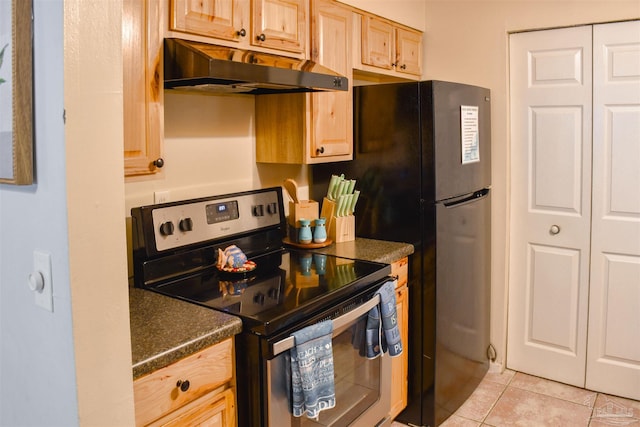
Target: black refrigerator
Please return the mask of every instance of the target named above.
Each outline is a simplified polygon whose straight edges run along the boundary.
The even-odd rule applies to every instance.
[[[488,370],[492,349],[489,343],[491,195],[490,90],[480,87],[441,81],[426,81],[413,83],[394,83],[354,87],[354,161],[313,165],[310,170],[311,198],[320,201],[326,194],[331,174],[344,174],[346,178],[357,179],[356,189],[361,191],[356,210],[356,236],[377,239],[412,243],[416,249],[409,262],[409,344],[408,406],[395,420],[417,426],[436,426],[450,416],[470,395]]]

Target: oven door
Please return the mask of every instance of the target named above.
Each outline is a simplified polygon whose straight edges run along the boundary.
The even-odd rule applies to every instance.
[[[333,349],[336,404],[334,408],[320,412],[318,419],[309,419],[304,415],[298,418],[293,417],[291,410],[290,373],[289,350],[294,346],[294,339],[289,337],[276,341],[272,346],[274,357],[266,362],[266,378],[267,386],[266,401],[268,423],[269,427],[308,426],[351,426],[358,427],[389,426],[393,420],[389,419],[391,379],[391,360],[387,352],[374,359],[367,359],[361,350],[361,341],[359,331],[364,331],[369,310],[379,303],[379,295],[374,296],[333,320]]]

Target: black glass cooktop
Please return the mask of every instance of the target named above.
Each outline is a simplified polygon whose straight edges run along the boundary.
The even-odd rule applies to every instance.
[[[390,267],[385,264],[356,260],[298,250],[283,250],[262,255],[251,259],[258,265],[252,273],[223,273],[213,267],[209,270],[152,287],[160,293],[233,314],[243,318],[244,329],[260,335],[270,335],[344,300],[353,294],[374,286],[379,286],[378,282],[390,274]]]

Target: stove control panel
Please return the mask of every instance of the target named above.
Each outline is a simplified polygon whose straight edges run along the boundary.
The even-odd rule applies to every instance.
[[[157,251],[179,248],[183,246],[215,239],[221,239],[238,234],[250,232],[263,228],[278,225],[281,221],[282,210],[281,193],[276,188],[265,191],[259,190],[255,192],[239,193],[230,195],[172,203],[150,207]]]

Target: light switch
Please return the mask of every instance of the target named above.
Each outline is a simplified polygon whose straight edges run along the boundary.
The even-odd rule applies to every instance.
[[[51,262],[51,255],[48,253],[35,250],[34,255],[33,272],[29,275],[28,282],[30,289],[34,292],[36,305],[37,305],[53,313],[52,271]]]

